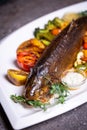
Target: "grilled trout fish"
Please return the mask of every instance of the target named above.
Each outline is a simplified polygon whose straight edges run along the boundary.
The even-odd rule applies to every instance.
[[[24,92],[24,97],[28,100],[38,100],[42,102],[48,102],[50,99],[52,95],[50,94],[50,90],[51,82],[53,83],[57,83],[61,81],[61,78],[64,72],[72,67],[75,60],[77,54],[81,47],[82,43],[82,38],[84,34],[87,29],[87,17],[83,17],[81,18],[80,18],[75,21],[73,21],[59,34],[45,50],[33,69],[31,69],[30,73],[27,80]]]

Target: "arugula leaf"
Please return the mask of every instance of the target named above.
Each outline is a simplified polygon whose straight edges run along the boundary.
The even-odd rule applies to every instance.
[[[53,84],[51,87],[50,93],[53,94],[58,94],[58,99],[57,103],[64,103],[66,96],[67,98],[68,93],[68,89],[67,85],[60,82],[60,83]]]
[[[16,103],[24,103],[35,107],[39,107],[43,109],[44,111],[48,108],[46,108],[47,103],[45,103],[45,104],[38,100],[28,100],[24,98],[26,97],[21,96],[11,95],[11,99]]]
[[[11,98],[15,103],[26,103],[26,101],[24,97],[22,96],[11,95],[10,99]]]
[[[55,95],[53,94],[58,94],[58,98],[56,99],[58,99],[56,103],[61,103],[62,105],[65,101],[66,96],[67,97],[68,92],[68,88],[66,84],[61,83],[57,83],[55,84],[51,84],[50,93],[50,94]],[[11,99],[16,103],[24,103],[28,105],[32,106],[36,108],[37,107],[42,108],[44,111],[48,108],[46,106],[50,104],[48,103],[42,103],[41,101],[37,100],[29,100],[27,99],[23,96],[21,96],[11,95]]]

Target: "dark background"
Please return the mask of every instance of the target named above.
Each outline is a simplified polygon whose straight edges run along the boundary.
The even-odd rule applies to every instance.
[[[10,34],[12,32],[21,27],[27,23],[32,21],[39,17],[49,13],[51,12],[67,6],[78,3],[78,2],[87,1],[85,0],[0,0],[0,39],[2,39],[6,36]],[[72,110],[66,113],[53,118],[33,126],[32,126],[28,128],[23,129],[25,130],[87,130],[87,102],[79,107]],[[12,130],[12,128],[5,114],[3,109],[0,104],[0,130]]]

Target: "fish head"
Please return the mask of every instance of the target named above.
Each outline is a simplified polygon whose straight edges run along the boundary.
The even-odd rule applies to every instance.
[[[27,82],[25,90],[23,95],[27,98],[25,99],[32,100],[38,100],[44,103],[49,101],[49,100],[52,96],[52,94],[50,92],[51,81],[49,76],[47,72],[48,72],[48,71],[47,67],[41,66],[37,68],[34,67],[34,69],[31,69],[28,79],[28,82]]]

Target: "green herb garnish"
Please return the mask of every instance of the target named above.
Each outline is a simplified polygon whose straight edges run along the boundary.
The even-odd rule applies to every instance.
[[[60,83],[53,84],[51,87],[50,93],[53,94],[58,94],[58,99],[57,103],[64,103],[65,99],[66,98],[68,93],[68,89],[67,85],[60,82]]]
[[[45,111],[47,109],[46,106],[47,104],[45,102],[45,104],[38,100],[28,100],[24,98],[26,97],[21,96],[11,95],[11,99],[16,103],[24,103],[28,105],[30,105],[36,108],[36,107],[40,107],[41,108]]]
[[[68,89],[67,85],[62,83],[51,84],[53,83],[49,80],[51,85],[50,89],[50,93],[51,95],[58,94],[57,102],[55,103],[59,103],[63,104],[65,101],[66,96],[67,98]],[[29,100],[27,99],[23,96],[21,96],[11,95],[11,99],[16,103],[23,103],[34,107],[37,108],[37,107],[41,108],[45,111],[47,109],[47,105],[49,105],[49,103],[42,103],[41,101],[37,100]]]
[[[87,10],[83,11],[79,13],[83,18],[83,16],[87,16]]]
[[[78,70],[86,70],[87,68],[87,63],[83,63],[85,64],[79,64],[75,67],[77,71]]]

